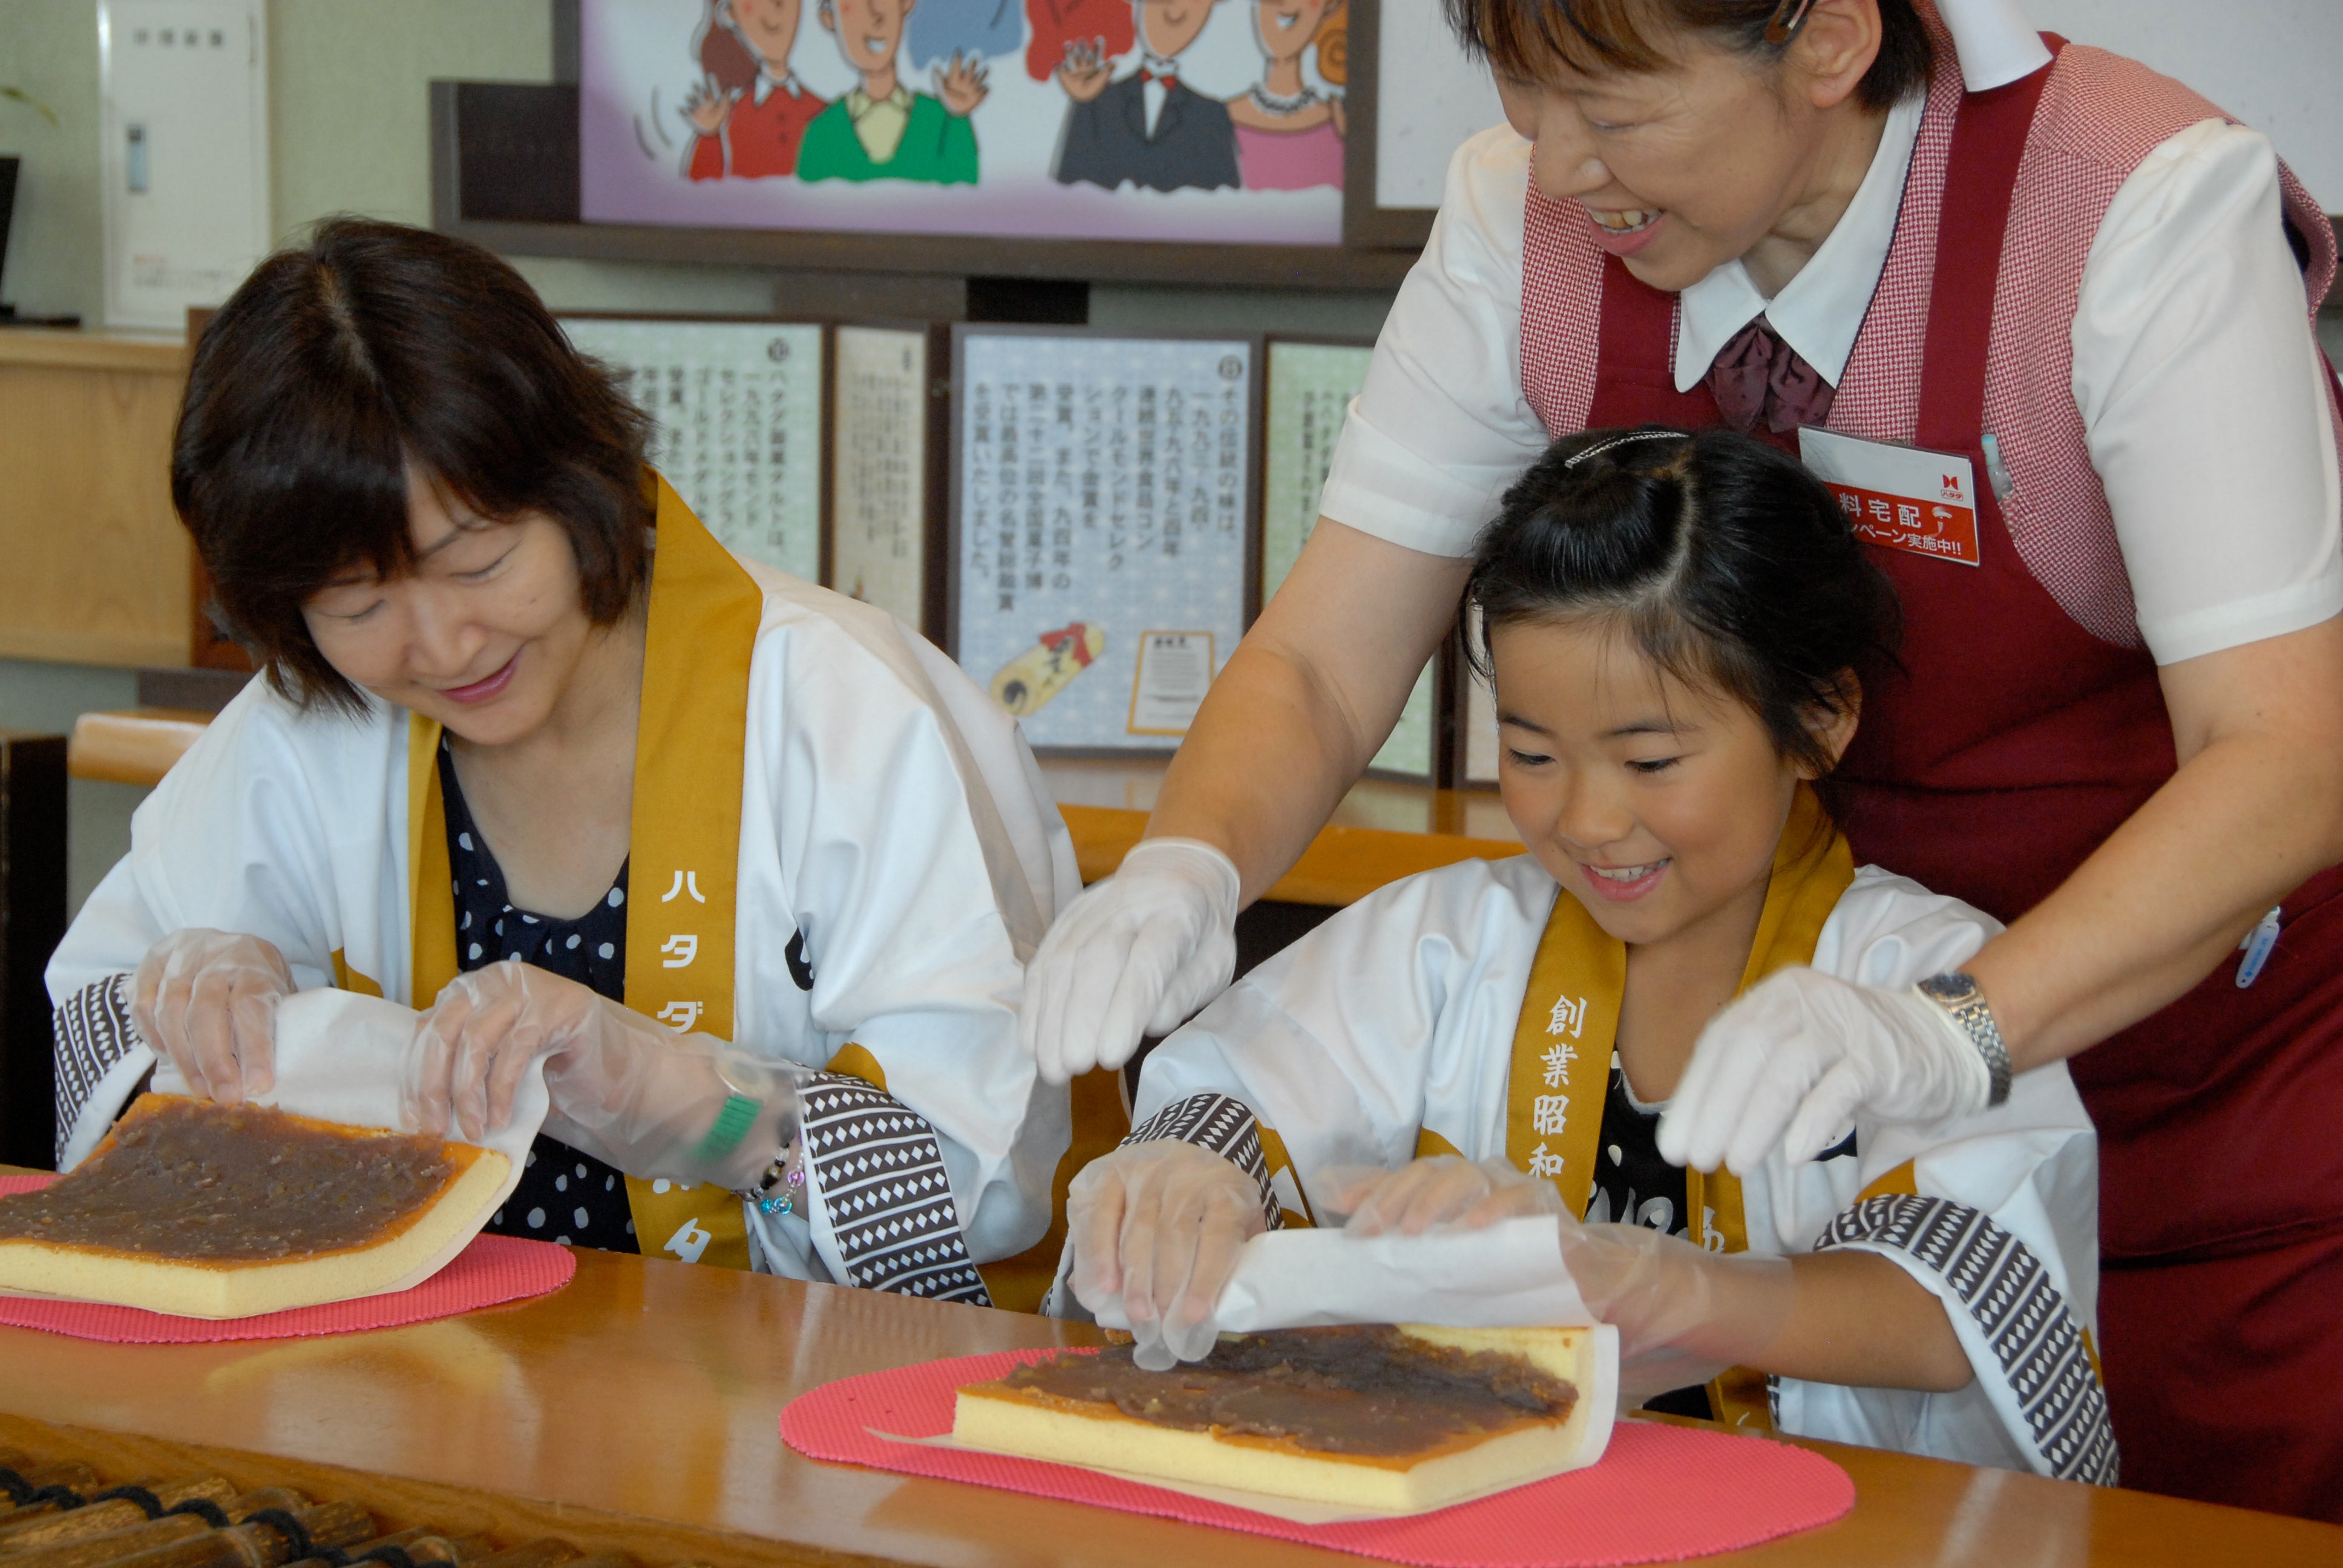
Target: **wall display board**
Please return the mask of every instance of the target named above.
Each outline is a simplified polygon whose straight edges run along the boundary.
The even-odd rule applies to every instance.
[[[1346,19],[1340,3],[1132,5],[1129,0],[934,0],[920,5],[838,0],[835,5],[746,5],[719,0],[578,0],[580,208],[585,222],[903,234],[1330,246],[1341,243]]]
[[[946,447],[948,330],[933,327],[841,325],[834,329],[830,441],[832,584],[842,593],[879,606],[933,639],[942,637],[944,486],[941,459]]]
[[[623,389],[656,423],[649,457],[718,539],[741,554],[809,581],[823,581],[825,330],[821,326],[766,320],[618,317],[575,315],[558,318],[574,346],[612,367]]]
[[[1085,329],[964,326],[953,329],[950,566],[946,648],[1022,724],[1029,741],[1040,750],[1101,754],[1169,753],[1257,608],[1259,340],[1248,337],[1115,334]]]
[[[1320,514],[1320,497],[1349,403],[1363,387],[1373,345],[1363,341],[1338,342],[1272,338],[1266,347],[1262,593],[1265,603],[1291,570]],[[1392,735],[1370,763],[1371,770],[1430,783],[1436,774],[1437,658],[1422,672]]]

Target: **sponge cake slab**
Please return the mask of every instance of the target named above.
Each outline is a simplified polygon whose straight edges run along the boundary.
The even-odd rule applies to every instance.
[[[116,1304],[193,1318],[236,1318],[369,1295],[416,1282],[407,1277],[460,1247],[491,1214],[512,1171],[504,1154],[469,1145],[330,1122],[258,1106],[221,1107],[208,1101],[149,1093],[134,1103],[85,1161],[48,1187],[0,1201],[0,1290]]]
[[[1400,1346],[1391,1386],[1376,1387],[1377,1372],[1361,1378],[1339,1398],[1323,1395],[1324,1372],[1317,1368],[1263,1400],[1239,1380],[1216,1380],[1213,1356],[1198,1368],[1148,1374],[1126,1367],[1128,1350],[1111,1349],[1100,1358],[1055,1357],[1074,1377],[1033,1376],[1034,1368],[958,1391],[953,1433],[955,1445],[1150,1478],[1396,1513],[1419,1512],[1593,1464],[1607,1447],[1616,1401],[1616,1332],[1606,1325],[1578,1328],[1457,1329],[1405,1324],[1395,1330],[1293,1330],[1222,1342],[1269,1344],[1306,1344],[1303,1335],[1390,1335]],[[1406,1368],[1411,1354],[1444,1370],[1484,1374],[1496,1397],[1468,1412],[1416,1421],[1410,1401],[1435,1403],[1452,1396]],[[1149,1379],[1167,1380],[1159,1398]]]

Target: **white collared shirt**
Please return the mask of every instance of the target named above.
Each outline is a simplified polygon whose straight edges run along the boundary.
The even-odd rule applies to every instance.
[[[769,66],[761,65],[752,87],[753,102],[760,106],[776,89],[786,91],[792,99],[801,96],[802,88],[793,71],[778,77],[772,75]]]
[[[1144,111],[1144,135],[1150,141],[1153,139],[1170,85],[1176,80],[1178,67],[1175,60],[1156,55],[1151,51],[1142,54],[1142,68],[1153,75],[1151,79],[1142,82],[1142,97]]]
[[[1925,95],[1914,95],[1890,112],[1877,152],[1847,209],[1803,269],[1771,301],[1760,291],[1739,258],[1727,262],[1681,293],[1681,324],[1674,367],[1676,389],[1686,392],[1706,377],[1719,352],[1749,323],[1763,315],[1780,337],[1834,387],[1841,380],[1893,243],[1907,172],[1926,105]]]
[[[2094,465],[2106,487],[2147,648],[2165,665],[2305,628],[2343,612],[2343,504],[2323,366],[2308,319],[2300,274],[2283,234],[2276,154],[2262,135],[2209,120],[2180,132],[2152,152],[2118,191],[2092,245],[2073,328],[2073,387]],[[1467,555],[1503,490],[1549,444],[1522,390],[1519,340],[1529,143],[1502,126],[1469,140],[1452,163],[1435,229],[1386,320],[1362,393],[1353,405],[1321,498],[1323,515],[1412,549],[1452,557]],[[1873,165],[1842,223],[1776,299],[1765,301],[1735,261],[1687,289],[1675,380],[1684,388],[1700,380],[1717,349],[1760,311],[1819,372],[1837,381],[1877,285],[1900,203],[1917,123],[1908,105],[1894,111]]]

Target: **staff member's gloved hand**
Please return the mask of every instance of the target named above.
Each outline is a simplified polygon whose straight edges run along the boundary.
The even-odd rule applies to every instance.
[[[1136,1342],[1134,1359],[1145,1370],[1168,1371],[1180,1361],[1202,1361],[1215,1343],[1217,1299],[1233,1273],[1242,1244],[1266,1229],[1260,1192],[1252,1180],[1228,1160],[1194,1145],[1166,1139],[1119,1149],[1088,1165],[1071,1184],[1068,1201],[1069,1233],[1076,1250],[1071,1279],[1076,1298],[1095,1313],[1118,1302]]]
[[[1020,1035],[1045,1081],[1059,1084],[1095,1067],[1119,1067],[1131,1058],[1143,1033],[1167,1034],[1228,985],[1235,961],[1234,925],[1241,889],[1239,869],[1222,850],[1199,840],[1153,838],[1133,847],[1113,876],[1086,890],[1057,918],[1028,967]]]
[[[1795,1276],[1787,1260],[1772,1255],[1709,1252],[1691,1242],[1643,1226],[1618,1223],[1582,1224],[1565,1216],[1561,1220],[1561,1258],[1594,1316],[1620,1331],[1621,1409],[1630,1409],[1671,1390],[1708,1382],[1729,1368],[1760,1361],[1789,1322],[1795,1300]]]
[[[135,975],[132,990],[132,1020],[149,1046],[172,1062],[194,1092],[229,1106],[274,1086],[274,1023],[278,1001],[295,989],[288,966],[275,945],[256,937],[190,927],[167,935],[148,950]]]
[[[531,1064],[542,1059],[552,1110],[548,1127],[632,1176],[749,1187],[796,1132],[801,1067],[759,1060],[711,1035],[681,1035],[576,982],[509,959],[454,979],[419,1020],[407,1073],[406,1125],[443,1136],[452,1121],[464,1137],[476,1141],[508,1122],[518,1085]]]
[[[1794,1161],[1809,1161],[1844,1136],[1859,1109],[1876,1120],[1923,1124],[1981,1111],[1987,1106],[1992,1077],[1976,1044],[1947,1014],[1916,993],[1854,985],[1806,968],[1791,968],[1770,976],[1725,1010],[1704,1029],[1657,1131],[1658,1151],[1672,1162],[1714,1171],[1721,1161],[1738,1173],[1752,1171],[1780,1143]]]
[[[1393,1171],[1376,1168],[1331,1168],[1315,1183],[1326,1191],[1319,1207],[1331,1213],[1350,1215],[1344,1230],[1360,1236],[1397,1232],[1417,1236],[1443,1225],[1476,1231],[1512,1218],[1564,1213],[1561,1195],[1550,1181],[1530,1177],[1501,1158],[1471,1162],[1455,1154],[1420,1158]]]

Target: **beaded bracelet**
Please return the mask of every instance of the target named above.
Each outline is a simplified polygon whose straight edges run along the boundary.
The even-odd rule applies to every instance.
[[[793,1138],[776,1156],[752,1188],[741,1191],[740,1197],[753,1203],[765,1215],[778,1217],[795,1211],[805,1181],[801,1140]]]

